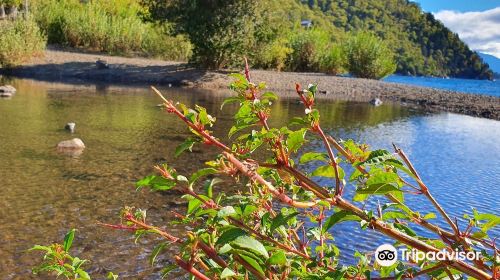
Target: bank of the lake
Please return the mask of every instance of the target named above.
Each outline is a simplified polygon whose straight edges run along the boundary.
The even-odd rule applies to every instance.
[[[44,81],[80,84],[93,83],[98,84],[147,86],[152,85],[179,86],[212,89],[219,89],[226,88],[231,79],[227,76],[228,72],[218,71],[203,71],[182,63],[139,58],[128,58],[96,54],[75,52],[57,49],[50,49],[45,52],[45,56],[35,59],[16,69],[0,69],[0,74],[8,76],[34,79]],[[324,99],[346,100],[367,102],[374,98],[379,98],[385,102],[395,102],[404,104],[411,107],[419,107],[431,112],[444,111],[500,120],[500,97],[475,94],[469,94],[452,91],[371,80],[339,77],[316,73],[294,73],[257,70],[251,72],[255,81],[265,81],[269,88],[283,95],[294,94],[295,83],[307,84],[316,82],[322,90],[326,90],[328,94],[320,96]],[[99,59],[104,60],[109,64],[109,69],[97,69],[95,62]]]

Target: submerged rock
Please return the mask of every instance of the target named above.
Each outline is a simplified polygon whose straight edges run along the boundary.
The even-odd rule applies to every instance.
[[[372,99],[370,102],[371,105],[375,106],[379,106],[383,104],[383,102],[378,98],[374,98],[376,99]]]
[[[6,86],[0,86],[0,93],[11,93],[11,94],[16,92],[17,91],[13,86],[9,85],[4,85]]]
[[[74,139],[63,141],[62,141],[57,145],[57,149],[60,150],[64,151],[65,150],[82,150],[86,147],[85,146],[82,140],[78,138],[72,138]]]
[[[65,126],[65,129],[71,132],[72,133],[74,133],[76,124],[73,122],[69,122],[71,123],[67,123]]]
[[[102,69],[109,69],[109,65],[108,65],[107,61],[99,59],[99,60],[96,61],[96,65],[97,69],[101,70]]]
[[[0,92],[0,97],[5,98],[9,98],[13,96],[13,93],[9,92]]]

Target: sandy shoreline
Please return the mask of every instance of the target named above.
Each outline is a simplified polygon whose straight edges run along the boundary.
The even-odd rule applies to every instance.
[[[0,73],[7,76],[24,78],[52,82],[60,82],[76,84],[85,84],[134,85],[140,86],[159,85],[167,85],[199,88],[216,89],[226,88],[231,79],[227,76],[227,72],[202,71],[181,63],[139,58],[129,58],[55,50],[47,50],[44,57],[37,58],[19,68],[8,70],[0,69]],[[268,88],[280,94],[285,95],[293,94],[294,86],[296,82],[306,85],[310,83],[318,84],[319,88],[329,92],[325,95],[320,93],[319,98],[338,99],[367,102],[376,97],[387,102],[398,102],[413,107],[423,108],[429,111],[446,111],[491,119],[500,120],[500,98],[491,96],[468,94],[407,85],[370,80],[338,77],[315,73],[296,73],[256,70],[252,72],[252,80],[266,82]],[[97,59],[104,59],[111,65],[109,69],[97,70],[95,63]]]

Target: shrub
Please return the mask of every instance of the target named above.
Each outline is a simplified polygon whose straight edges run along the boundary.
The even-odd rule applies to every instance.
[[[165,15],[160,20],[168,19],[175,23],[177,32],[187,35],[193,45],[193,53],[191,61],[196,64],[209,69],[218,69],[232,66],[231,63],[250,51],[254,43],[255,30],[257,26],[256,22],[259,15],[256,11],[258,4],[263,1],[249,1],[243,0],[221,1],[222,0],[210,1],[194,0],[186,4],[186,1],[175,0],[164,3],[172,3],[166,8]]]
[[[457,279],[462,275],[468,275],[476,279],[492,279],[498,275],[498,249],[487,233],[492,228],[500,224],[500,217],[473,211],[473,215],[464,217],[463,229],[453,221],[435,199],[405,153],[394,145],[394,152],[375,150],[351,140],[340,142],[323,131],[320,114],[314,106],[317,87],[311,84],[303,90],[298,84],[295,89],[305,108],[304,114],[291,120],[292,129],[287,127],[275,128],[269,126],[271,103],[278,98],[274,93],[264,91],[266,85],[251,83],[247,67],[245,74],[233,74],[235,80],[230,87],[236,94],[226,99],[223,104],[234,103],[239,104],[229,136],[234,136],[232,143],[226,143],[213,135],[210,129],[216,121],[203,107],[197,106],[193,109],[165,98],[160,92],[153,88],[162,99],[166,110],[184,122],[193,135],[177,148],[175,156],[191,150],[194,145],[204,145],[221,151],[218,156],[190,176],[184,176],[166,164],[156,166],[157,175],[151,175],[137,182],[138,189],[145,187],[162,192],[172,190],[182,193],[187,203],[186,214],[175,213],[179,223],[185,224],[188,231],[181,236],[175,236],[168,232],[168,227],[160,227],[150,224],[146,218],[146,211],[127,207],[121,213],[121,224],[103,224],[111,228],[134,232],[137,239],[151,233],[165,240],[152,250],[152,262],[161,254],[167,255],[183,270],[197,279],[369,279],[373,276],[392,279],[425,277]],[[377,257],[372,253],[355,253],[359,263],[347,267],[339,264],[340,253],[329,230],[344,222],[365,230],[374,230],[392,240],[396,246],[401,247],[409,252],[414,249],[432,254],[441,251],[482,252],[482,259],[469,263],[451,258],[441,261],[418,259],[407,261],[396,260],[393,265],[384,267],[372,261]],[[426,200],[432,208],[422,214],[411,209],[404,203],[407,195],[413,195]],[[223,178],[229,186],[235,186],[231,193],[214,193],[214,185],[221,184]],[[323,150],[315,151],[306,145],[311,138],[316,139],[311,146],[317,147],[317,143],[323,143]],[[176,243],[180,248],[174,256],[167,249]],[[172,271],[176,265],[168,265],[163,272]],[[346,193],[351,191],[355,194],[351,201]],[[354,235],[352,242],[359,242]],[[302,170],[312,170],[309,174]]]
[[[344,72],[345,60],[345,55],[341,46],[337,45],[332,45],[331,47],[327,48],[322,56],[320,56],[319,67],[319,71],[335,75],[339,74]]]
[[[286,63],[289,56],[293,50],[289,47],[289,43],[286,38],[279,38],[274,41],[270,43],[265,45],[261,50],[259,50],[253,59],[256,61],[256,66],[261,68],[268,69],[274,69],[280,71],[287,67]]]
[[[394,73],[396,69],[396,65],[394,61],[393,54],[383,41],[370,33],[360,32],[349,37],[344,46],[344,52],[346,56],[346,67],[352,75],[362,78],[375,79],[380,79]]]
[[[53,0],[49,0],[35,4],[35,18],[48,37],[48,42],[54,44],[60,44],[72,47],[123,55],[131,55],[135,54],[156,57],[173,60],[186,60],[191,52],[190,43],[182,36],[173,37],[168,35],[165,29],[151,23],[144,23],[138,14],[142,12],[142,7],[133,0],[121,0],[113,4],[108,1],[94,1],[84,4],[76,0],[61,1]]]
[[[289,70],[294,71],[319,71],[321,58],[326,52],[329,46],[330,40],[328,33],[324,31],[312,29],[314,30],[299,30],[295,32],[290,41],[290,46],[292,50],[287,62]]]
[[[27,61],[32,57],[37,55],[41,55],[45,47],[45,38],[41,33],[37,25],[31,17],[26,19],[8,20],[0,21],[1,38],[0,43],[0,67],[12,67]]]

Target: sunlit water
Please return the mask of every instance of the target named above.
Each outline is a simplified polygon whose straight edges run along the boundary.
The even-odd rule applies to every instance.
[[[170,210],[184,212],[184,206],[176,194],[151,193],[146,190],[134,192],[135,180],[151,173],[153,164],[166,161],[172,163],[183,174],[191,172],[215,155],[216,150],[195,148],[193,154],[174,159],[174,149],[189,134],[180,121],[156,108],[158,100],[149,90],[141,88],[101,88],[44,83],[18,80],[12,82],[19,92],[10,99],[0,99],[0,279],[32,279],[29,269],[39,261],[40,254],[26,251],[34,244],[48,244],[61,240],[68,229],[78,228],[74,249],[75,255],[92,260],[89,271],[101,279],[109,270],[120,274],[120,279],[159,279],[159,270],[171,260],[165,257],[160,258],[158,264],[152,267],[148,259],[152,246],[149,238],[138,241],[146,246],[136,246],[130,232],[120,232],[98,226],[95,222],[117,223],[120,209],[124,206],[138,206],[148,210],[148,219],[158,225],[168,225],[173,218]],[[499,215],[500,188],[498,184],[500,180],[500,122],[453,114],[425,114],[402,107],[388,104],[375,108],[365,104],[339,101],[322,102],[318,106],[322,113],[323,124],[331,134],[344,139],[351,137],[377,147],[390,148],[393,142],[404,148],[438,200],[454,216],[460,217],[472,207]],[[191,105],[198,104],[204,106],[218,118],[214,133],[226,140],[222,133],[229,128],[234,107],[228,107],[221,113],[220,106],[223,98],[220,93],[166,89],[169,98]],[[351,255],[355,250],[366,252],[374,250],[381,241],[378,235],[368,232],[354,235],[356,224],[349,223],[333,228],[336,243],[343,252],[343,263],[353,262]],[[276,104],[271,124],[278,125],[287,119],[303,114],[303,106],[290,99]],[[57,153],[54,147],[59,141],[80,137],[87,147],[81,156],[70,156]],[[431,210],[430,205],[419,197],[408,197],[409,203],[424,214]],[[62,129],[69,120],[76,122],[76,133],[72,135]],[[170,233],[181,236],[184,229],[180,226],[168,226]],[[313,147],[321,148],[317,140],[311,139]],[[332,182],[322,181],[326,186]]]
[[[469,79],[448,78],[426,77],[420,77],[393,75],[384,79],[384,81],[427,87],[468,93],[488,95],[500,97],[500,81],[479,80]]]

